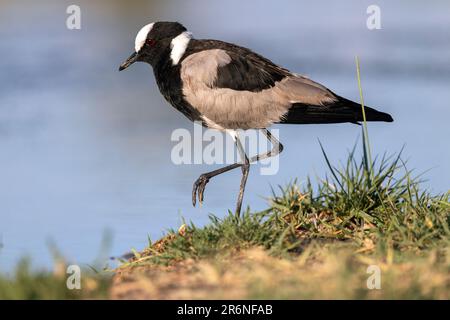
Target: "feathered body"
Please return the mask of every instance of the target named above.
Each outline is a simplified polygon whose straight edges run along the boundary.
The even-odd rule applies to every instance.
[[[242,129],[265,128],[275,123],[302,124],[335,123],[347,122],[356,123],[362,120],[361,105],[336,95],[325,87],[303,76],[291,72],[246,48],[216,40],[201,40],[191,39],[178,63],[174,66],[168,54],[152,64],[158,87],[167,101],[193,121],[201,121],[205,126],[217,129]],[[366,120],[371,121],[392,121],[391,116],[366,106]]]

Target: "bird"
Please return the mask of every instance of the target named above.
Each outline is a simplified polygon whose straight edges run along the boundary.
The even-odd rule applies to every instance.
[[[242,161],[200,175],[193,185],[192,194],[192,203],[195,208],[198,197],[199,204],[203,203],[205,187],[211,178],[240,167],[242,174],[235,212],[236,216],[240,216],[243,198],[251,163],[277,155],[282,152],[283,146],[271,133],[268,129],[272,124],[316,124],[347,123],[360,124],[362,120],[392,122],[393,118],[388,114],[365,106],[365,118],[360,104],[339,96],[324,86],[300,74],[292,72],[245,47],[219,40],[197,39],[179,22],[161,21],[150,23],[141,28],[135,38],[134,52],[119,67],[120,72],[136,62],[144,62],[151,65],[157,85],[161,93],[170,104],[192,121],[198,121],[205,127],[223,131],[232,136]],[[239,138],[238,130],[250,130],[260,130],[270,142],[272,146],[272,150],[249,158]]]

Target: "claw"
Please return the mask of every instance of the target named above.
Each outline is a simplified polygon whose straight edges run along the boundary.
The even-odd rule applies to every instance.
[[[198,193],[198,198],[200,205],[202,204],[204,197],[204,193],[206,185],[209,182],[209,178],[205,175],[201,175],[195,182],[193,186],[192,197],[192,203],[195,208],[196,204],[197,196]]]

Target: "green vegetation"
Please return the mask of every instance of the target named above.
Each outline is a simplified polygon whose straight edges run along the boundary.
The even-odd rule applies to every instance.
[[[75,289],[69,290],[66,283],[68,275],[66,272],[66,264],[62,261],[55,261],[53,272],[45,271],[36,271],[32,270],[30,260],[26,259],[22,259],[15,268],[14,274],[10,276],[0,275],[0,300],[15,299],[97,299],[106,298],[110,284],[110,278],[105,274],[99,274],[91,270],[82,270],[81,285],[81,289]]]
[[[324,155],[332,177],[318,180],[315,188],[309,178],[302,189],[295,181],[271,196],[269,209],[254,214],[247,210],[239,220],[230,212],[222,219],[211,214],[209,224],[203,227],[183,224],[179,231],[171,230],[167,235],[141,252],[136,252],[134,259],[123,263],[118,273],[132,291],[134,280],[137,287],[152,286],[150,292],[144,290],[136,297],[159,298],[267,298],[315,299],[328,298],[450,299],[450,211],[449,192],[435,197],[420,189],[420,181],[412,177],[399,156],[384,157],[369,164],[365,156],[357,163],[354,148],[343,166],[339,168],[332,167],[325,151]],[[377,265],[382,273],[382,290],[368,290],[366,283],[368,277],[367,268],[371,265]],[[127,290],[119,290],[115,297],[130,297]]]
[[[322,242],[351,243],[355,250],[367,249],[367,251],[385,254],[390,250],[400,253],[407,251],[419,254],[425,250],[448,248],[450,241],[450,213],[449,193],[435,197],[419,189],[419,181],[410,177],[410,172],[404,169],[400,157],[390,158],[383,157],[379,164],[374,161],[373,168],[378,168],[372,177],[367,171],[364,159],[360,164],[356,162],[353,149],[345,165],[341,170],[330,166],[333,179],[318,180],[318,187],[314,189],[310,180],[302,190],[295,182],[289,185],[278,194],[274,192],[269,210],[252,214],[248,209],[239,220],[230,213],[223,220],[211,214],[209,224],[200,229],[193,224],[183,227],[181,235],[174,230],[170,231],[168,236],[155,244],[151,245],[131,263],[169,263],[174,260],[208,257],[230,250],[238,250],[261,245],[273,254],[282,256],[286,254],[302,252],[305,246],[314,239]]]

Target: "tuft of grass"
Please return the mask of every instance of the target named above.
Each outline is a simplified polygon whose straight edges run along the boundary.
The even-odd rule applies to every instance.
[[[255,213],[247,210],[240,219],[230,212],[223,219],[210,214],[210,223],[203,227],[183,224],[179,230],[170,230],[166,236],[148,247],[118,269],[112,297],[118,298],[183,299],[429,299],[449,299],[450,269],[450,210],[449,193],[434,196],[420,189],[420,179],[412,177],[399,155],[374,160],[372,166],[368,166],[364,157],[358,161],[353,147],[345,164],[338,167],[332,166],[325,151],[324,156],[329,166],[331,178],[319,179],[314,185],[309,177],[302,188],[295,181],[273,193],[267,210]],[[368,282],[373,265],[381,271],[381,289],[370,290]],[[366,171],[369,167],[373,168],[371,175]]]
[[[272,220],[280,225],[290,225],[299,236],[311,238],[330,238],[338,240],[349,239],[361,245],[369,241],[390,246],[400,250],[409,249],[417,250],[448,245],[450,237],[449,226],[449,193],[435,196],[420,190],[420,181],[416,178],[411,178],[411,172],[406,169],[399,155],[392,157],[383,156],[378,164],[376,160],[372,163],[373,173],[368,174],[364,159],[358,163],[355,158],[354,148],[350,153],[345,165],[340,168],[332,167],[325,152],[322,148],[333,178],[319,181],[317,189],[313,188],[309,178],[306,187],[302,190],[295,184],[291,184],[278,195],[273,195],[271,206]]]
[[[274,247],[283,232],[282,228],[273,228],[268,225],[267,216],[265,212],[257,213],[253,214],[247,209],[240,218],[235,216],[230,210],[224,218],[220,218],[214,215],[209,215],[210,223],[200,229],[192,223],[183,226],[182,234],[178,231],[172,230],[162,239],[147,248],[132,260],[130,264],[154,263],[160,264],[165,264],[190,258],[212,256],[225,253],[231,251],[237,251],[249,248],[255,246],[262,246],[268,249]],[[130,265],[127,263],[122,266]]]
[[[300,187],[295,181],[277,192],[273,191],[269,208],[261,212],[251,213],[248,209],[241,218],[237,218],[230,212],[223,219],[210,214],[210,223],[200,228],[191,223],[183,226],[182,231],[170,230],[166,237],[151,245],[124,266],[139,264],[168,264],[182,260],[215,256],[259,246],[269,250],[271,254],[282,256],[300,253],[313,240],[329,243],[351,243],[355,251],[386,253],[390,250],[419,252],[430,249],[447,248],[450,243],[450,210],[449,193],[436,196],[420,190],[420,180],[411,177],[411,172],[407,170],[399,155],[393,157],[383,156],[379,162],[376,158],[372,165],[373,175],[367,174],[365,158],[357,162],[354,148],[350,151],[346,164],[339,168],[332,166],[324,150],[322,149],[330,170],[332,178],[318,179],[316,188],[309,177],[304,187]]]

